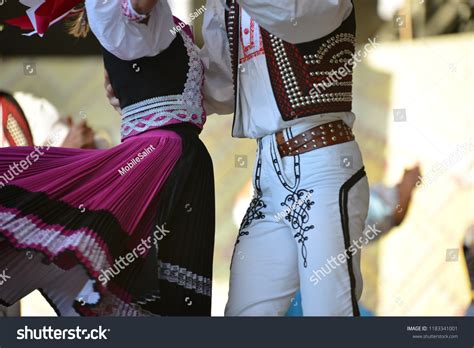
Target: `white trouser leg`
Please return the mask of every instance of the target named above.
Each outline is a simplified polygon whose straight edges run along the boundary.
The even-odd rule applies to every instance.
[[[225,316],[283,316],[299,286],[297,270],[297,249],[290,232],[284,223],[274,219],[271,198],[268,191],[265,192],[265,199],[261,190],[262,181],[266,181],[264,177],[267,173],[261,173],[262,165],[257,161],[254,179],[254,187],[256,194],[242,223],[233,256],[231,270],[229,297],[225,312]]]
[[[232,262],[229,298],[225,312],[225,316],[284,316],[291,301],[299,286],[297,270],[297,250],[292,237],[284,226],[271,222],[262,221],[253,225],[249,231],[249,235],[242,238],[236,246]]]
[[[280,158],[273,135],[261,139],[261,172],[258,176],[260,196],[245,220],[234,255],[231,278],[229,301],[225,315],[284,315],[298,285],[301,289],[304,316],[347,316],[358,315],[357,301],[362,291],[362,278],[360,272],[360,249],[364,243],[362,236],[368,207],[369,193],[361,156],[357,143],[351,142],[324,148],[293,157]],[[260,212],[255,213],[255,206],[261,206]]]

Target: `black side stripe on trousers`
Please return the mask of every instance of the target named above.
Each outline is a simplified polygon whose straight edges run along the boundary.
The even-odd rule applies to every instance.
[[[347,262],[350,279],[351,291],[351,296],[354,316],[360,316],[359,308],[356,296],[356,282],[355,275],[353,270],[352,253],[350,253],[349,250],[351,244],[350,235],[349,225],[348,202],[348,195],[351,188],[364,177],[366,176],[365,168],[363,167],[353,176],[347,181],[343,185],[340,190],[339,197],[339,201],[341,220],[342,228],[344,237],[345,249],[349,252],[349,254],[349,258]]]

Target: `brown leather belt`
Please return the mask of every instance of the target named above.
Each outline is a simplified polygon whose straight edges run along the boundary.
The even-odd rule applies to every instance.
[[[320,125],[308,130],[286,141],[282,131],[276,133],[276,138],[279,152],[281,157],[298,155],[328,146],[339,144],[351,141],[355,139],[351,128],[342,121],[336,121]]]

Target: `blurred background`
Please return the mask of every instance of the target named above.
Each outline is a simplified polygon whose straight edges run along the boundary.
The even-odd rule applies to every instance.
[[[365,285],[362,303],[369,315],[392,316],[462,316],[472,301],[472,291],[464,257],[463,242],[474,227],[474,64],[474,0],[355,0],[358,20],[358,47],[367,54],[355,70],[354,111],[358,117],[355,132],[363,151],[371,184],[395,187],[402,179],[405,169],[419,165],[425,176],[413,193],[411,204],[402,223],[362,251]],[[12,0],[0,4],[0,90],[29,93],[49,101],[63,117],[70,115],[76,121],[86,119],[90,127],[111,147],[119,142],[120,117],[108,104],[103,86],[103,66],[98,45],[93,36],[77,41],[66,34],[64,24],[56,25],[44,38],[20,36],[18,30],[3,25],[3,20],[22,14],[23,6]],[[210,117],[202,136],[213,157],[216,177],[217,221],[214,280],[213,315],[222,316],[227,298],[230,260],[239,225],[251,196],[251,178],[256,145],[252,140],[230,139],[232,116],[214,116]],[[22,301],[21,314],[28,316],[55,314],[39,293],[35,292]],[[175,16],[189,23],[190,15],[206,3],[199,0],[170,0]],[[202,15],[192,23],[199,43]],[[17,307],[9,310],[9,315],[19,315]]]

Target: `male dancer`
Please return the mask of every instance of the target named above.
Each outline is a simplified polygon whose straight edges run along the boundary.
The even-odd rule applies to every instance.
[[[359,312],[357,301],[361,295],[360,252],[354,244],[362,235],[368,207],[369,192],[361,155],[351,130],[355,117],[351,111],[353,57],[355,50],[355,16],[351,0],[212,0],[208,0],[203,31],[206,44],[201,56],[206,67],[206,107],[209,113],[229,114],[235,111],[233,137],[257,138],[258,150],[254,179],[255,196],[242,223],[232,261],[229,299],[226,310],[228,316],[269,316],[284,315],[297,289],[301,287],[304,316],[358,316]],[[314,275],[329,262],[332,269],[323,281],[315,282]],[[106,84],[112,106],[118,104],[110,85]]]
[[[254,179],[255,196],[241,225],[232,261],[229,299],[226,309],[227,316],[269,316],[284,315],[297,289],[301,288],[303,300],[303,316],[358,316],[359,311],[357,302],[361,294],[360,254],[356,241],[362,236],[369,200],[368,185],[359,148],[351,131],[355,118],[351,111],[353,58],[355,51],[355,18],[353,5],[350,0],[208,0],[203,32],[206,45],[203,51],[203,59],[208,69],[206,84],[208,111],[224,114],[234,112],[233,137],[257,138],[258,150]],[[326,278],[316,283],[313,275],[330,265],[331,269]]]

